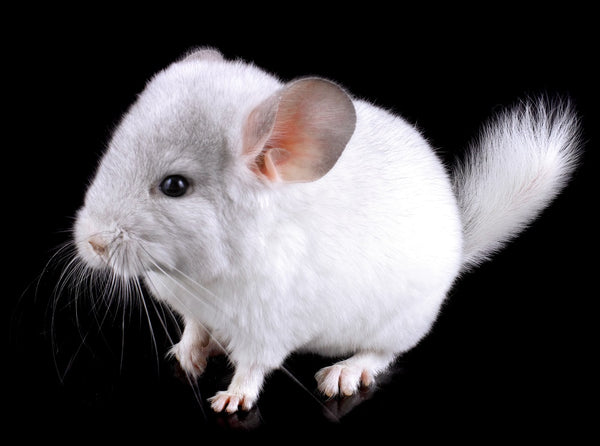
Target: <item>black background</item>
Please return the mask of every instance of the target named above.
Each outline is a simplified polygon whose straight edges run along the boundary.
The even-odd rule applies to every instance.
[[[208,431],[225,437],[276,432],[279,439],[320,438],[326,433],[394,434],[399,442],[414,432],[423,439],[454,434],[474,440],[579,437],[591,430],[597,398],[594,361],[597,356],[594,276],[597,264],[597,232],[592,230],[597,204],[598,141],[597,80],[598,38],[590,13],[573,5],[556,12],[493,6],[485,10],[440,11],[435,8],[363,11],[343,17],[303,3],[270,15],[257,11],[162,11],[151,20],[135,13],[59,10],[18,11],[6,17],[17,26],[3,36],[5,130],[3,199],[8,202],[3,233],[9,249],[3,308],[4,360],[8,432],[81,440],[106,436],[117,439],[165,436],[175,442],[185,436],[201,442]],[[85,297],[54,293],[61,266],[46,268],[46,263],[65,240],[90,178],[115,125],[151,75],[179,57],[191,47],[213,45],[227,57],[248,60],[286,80],[303,75],[318,75],[336,80],[355,95],[397,112],[419,127],[448,164],[464,149],[483,121],[495,111],[527,95],[550,93],[569,97],[581,115],[586,150],[581,165],[567,189],[528,230],[485,265],[457,281],[432,332],[417,348],[400,358],[374,390],[353,399],[326,401],[315,393],[314,373],[332,360],[294,354],[284,365],[301,384],[279,370],[268,379],[256,410],[241,416],[214,416],[204,400],[225,386],[231,371],[224,360],[215,360],[194,390],[180,378],[173,363],[164,357],[177,328],[168,318],[167,336],[151,302],[147,301],[156,346],[143,307],[125,307],[116,301],[109,306]]]

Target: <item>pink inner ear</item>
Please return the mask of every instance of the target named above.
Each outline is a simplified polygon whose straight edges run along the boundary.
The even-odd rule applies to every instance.
[[[273,181],[281,181],[282,179],[279,174],[280,169],[278,165],[284,164],[291,156],[290,152],[281,148],[268,148],[266,147],[256,158],[255,164],[258,170],[270,180]]]
[[[272,181],[297,182],[313,181],[321,177],[331,169],[343,151],[354,130],[356,117],[352,101],[340,87],[326,80],[315,78],[307,78],[290,83],[278,93],[265,101],[252,111],[248,119],[244,135],[246,154],[252,157],[253,168]]]
[[[281,148],[275,148],[275,147],[267,150],[266,152],[273,165],[277,166],[287,162],[292,155],[290,152],[285,149]]]

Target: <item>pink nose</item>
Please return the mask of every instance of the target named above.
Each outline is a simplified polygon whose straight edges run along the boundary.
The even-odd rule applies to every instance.
[[[102,242],[96,238],[92,238],[88,240],[88,241],[92,248],[97,254],[101,256],[105,255],[106,251],[106,245]]]

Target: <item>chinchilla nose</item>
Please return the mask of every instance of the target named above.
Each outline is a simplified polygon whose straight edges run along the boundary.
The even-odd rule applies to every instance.
[[[107,251],[107,247],[106,243],[97,237],[92,237],[88,239],[88,242],[91,246],[95,253],[102,257],[105,256],[105,255]]]

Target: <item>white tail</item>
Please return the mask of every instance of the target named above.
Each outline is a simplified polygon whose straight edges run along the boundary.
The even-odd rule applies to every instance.
[[[540,99],[534,102],[526,101],[502,113],[485,126],[478,141],[470,147],[465,158],[455,166],[453,174],[454,188],[462,214],[464,238],[464,256],[462,269],[466,270],[482,262],[520,232],[544,209],[566,184],[578,161],[580,151],[578,119],[568,102]]]

